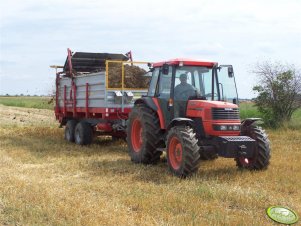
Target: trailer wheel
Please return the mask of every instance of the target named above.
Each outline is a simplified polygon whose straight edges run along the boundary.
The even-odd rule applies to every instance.
[[[254,156],[251,158],[246,158],[242,157],[238,158],[235,159],[238,168],[243,168],[251,170],[260,170],[265,169],[268,167],[270,158],[270,147],[268,137],[265,131],[260,127],[254,126],[250,126],[250,127],[247,132],[246,132],[242,135],[248,136],[256,140],[256,147]]]
[[[194,173],[198,170],[200,161],[200,156],[199,151],[198,140],[196,139],[196,135],[191,127],[187,126],[176,126],[171,128],[167,136],[167,160],[170,171],[175,175],[179,177],[184,178]]]
[[[75,130],[75,143],[81,145],[87,145],[91,143],[93,138],[93,133],[92,128],[89,123],[82,121],[77,124]]]
[[[160,156],[163,152],[156,149],[161,146],[160,145],[162,141],[161,138],[161,133],[159,124],[159,120],[155,112],[145,106],[138,105],[133,108],[129,116],[127,123],[127,138],[126,138],[128,145],[129,155],[134,163],[153,164],[157,163],[160,159]]]
[[[73,142],[75,141],[75,137],[74,132],[75,134],[75,129],[77,122],[76,120],[69,120],[66,125],[65,130],[64,136],[65,140],[70,141],[68,142]]]

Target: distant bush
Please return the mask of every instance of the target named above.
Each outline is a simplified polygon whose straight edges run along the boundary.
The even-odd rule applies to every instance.
[[[254,102],[250,102],[252,101],[248,102],[241,102],[239,106],[240,112],[240,117],[241,119],[250,118],[261,118],[262,116]]]
[[[267,62],[259,63],[255,66],[254,74],[255,73],[259,79],[258,85],[254,86],[253,90],[259,93],[255,99],[255,103],[265,122],[269,126],[275,128],[282,126],[286,123],[290,121],[294,112],[301,106],[301,102],[299,98],[301,91],[301,75],[299,71],[292,65],[284,65],[278,62],[274,62],[274,63],[266,61]]]

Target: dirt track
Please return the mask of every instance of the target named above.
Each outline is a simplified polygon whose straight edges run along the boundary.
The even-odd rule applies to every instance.
[[[58,126],[58,123],[56,123],[54,113],[52,110],[41,109],[25,108],[6,106],[0,104],[0,123],[1,125],[10,126],[30,126],[40,124],[38,125],[45,126],[49,126],[53,127]]]

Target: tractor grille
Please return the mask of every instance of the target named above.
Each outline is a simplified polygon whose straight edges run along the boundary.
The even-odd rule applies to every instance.
[[[238,108],[212,108],[212,119],[215,120],[225,120],[240,119],[239,110]]]

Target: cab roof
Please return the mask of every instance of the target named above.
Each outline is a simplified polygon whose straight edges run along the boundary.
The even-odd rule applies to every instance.
[[[204,60],[198,60],[183,58],[174,58],[176,59],[171,59],[171,60],[154,63],[153,62],[153,67],[159,67],[163,65],[163,64],[174,65],[179,65],[180,63],[184,65],[182,66],[197,66],[212,67],[218,63],[216,62],[215,62]]]

